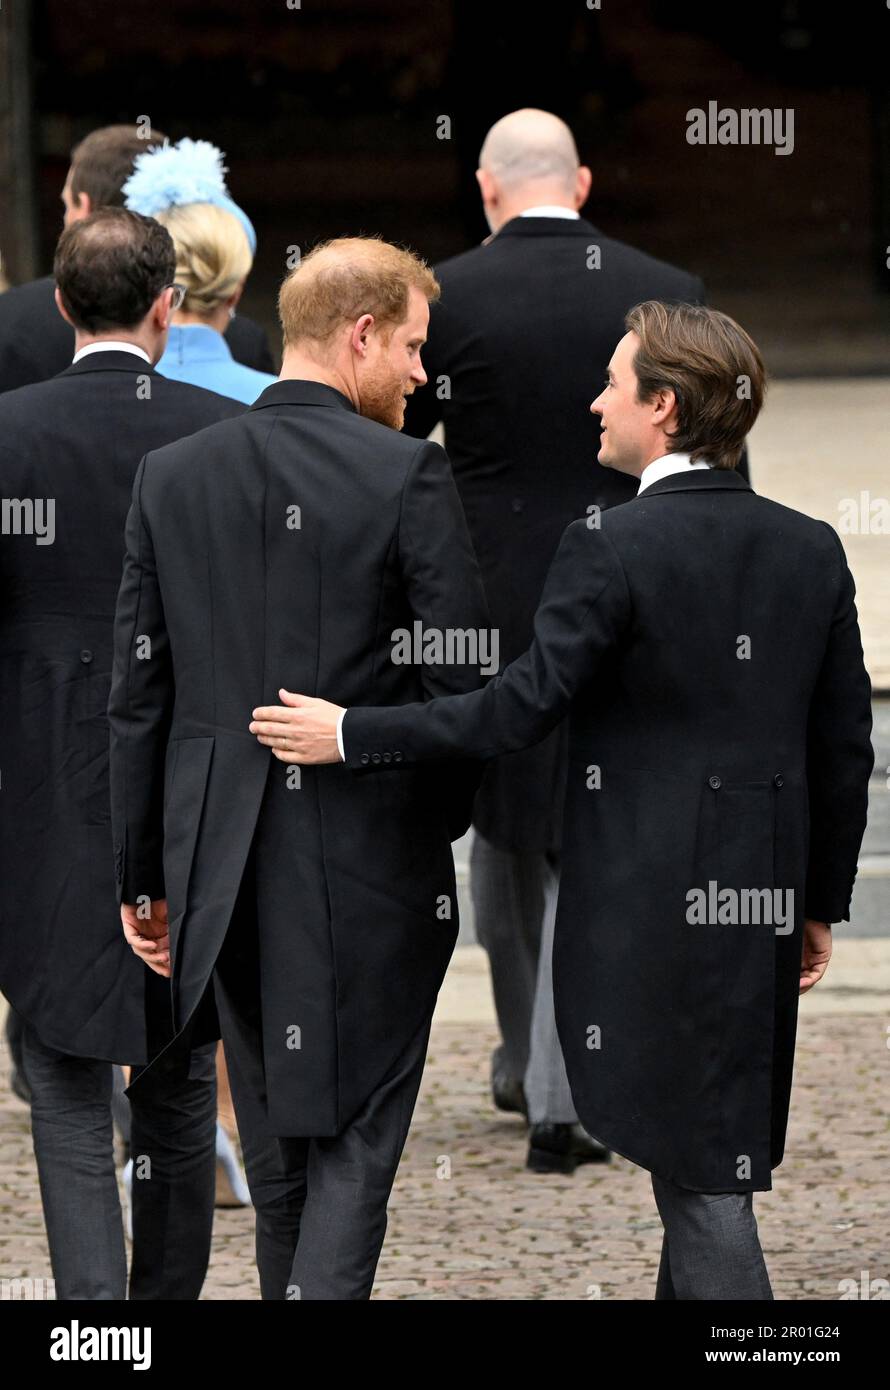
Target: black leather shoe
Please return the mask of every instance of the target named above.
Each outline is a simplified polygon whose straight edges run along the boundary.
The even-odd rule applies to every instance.
[[[527,1105],[522,1081],[513,1080],[500,1075],[492,1075],[492,1097],[495,1107],[500,1111],[520,1114],[527,1117]]]
[[[510,1077],[503,1066],[503,1047],[497,1047],[491,1056],[491,1086],[492,1098],[495,1108],[503,1112],[520,1114],[527,1117],[527,1105],[522,1081]]]
[[[555,1124],[543,1123],[531,1126],[526,1168],[539,1173],[556,1172],[571,1174],[579,1164],[594,1162],[609,1162],[612,1153],[602,1144],[584,1131],[580,1124]]]

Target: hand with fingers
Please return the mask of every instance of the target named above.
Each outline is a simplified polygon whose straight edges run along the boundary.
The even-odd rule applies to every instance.
[[[144,916],[145,907],[132,904],[121,904],[121,919],[125,938],[135,953],[150,969],[163,976],[169,978],[171,974],[167,899],[160,899],[149,902],[149,917]]]
[[[283,702],[281,706],[265,706],[254,709],[249,729],[263,745],[269,747],[278,761],[302,765],[333,763],[341,760],[337,742],[337,726],[344,708],[324,700],[280,689],[279,695]]]
[[[830,925],[820,921],[805,919],[804,928],[799,994],[804,993],[820,981],[825,973],[832,953],[832,935]]]

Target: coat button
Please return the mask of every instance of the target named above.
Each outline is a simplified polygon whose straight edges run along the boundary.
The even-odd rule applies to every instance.
[[[83,649],[80,653],[80,661],[85,664],[90,664],[93,660],[93,652],[88,649]]]
[[[524,501],[520,498],[513,498],[511,504],[512,511],[517,514],[521,513],[524,509]]]
[[[380,753],[376,752],[371,755],[371,762],[376,765],[381,763],[381,757]]]
[[[711,775],[708,780],[708,785],[715,790],[720,789],[722,785],[722,779],[716,775]]]
[[[383,755],[383,763],[387,764],[391,763],[392,759],[392,754],[389,752],[385,752]]]
[[[781,788],[784,784],[784,778],[782,774],[778,773],[773,777],[774,786],[777,788]]]
[[[394,762],[399,763],[403,761],[403,756],[402,752],[398,750],[394,752],[393,757]]]
[[[360,763],[363,765],[367,765],[370,760],[370,755],[367,753],[362,753],[360,757]]]

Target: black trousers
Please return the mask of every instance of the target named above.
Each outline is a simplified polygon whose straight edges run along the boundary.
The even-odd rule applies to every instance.
[[[655,1297],[657,1301],[676,1300],[735,1300],[758,1301],[772,1300],[773,1296],[758,1234],[751,1193],[701,1193],[685,1189],[652,1173],[653,1192],[664,1226],[664,1236]]]
[[[112,1111],[113,1065],[106,1061],[70,1056],[45,1045],[32,1025],[24,1024],[23,1036],[24,1062],[32,1094],[32,1131],[57,1300],[124,1300],[127,1296],[127,1265],[121,1207],[114,1164]],[[209,1259],[215,1189],[216,1084],[215,1044],[182,1056],[179,1070],[161,1079],[147,1073],[132,1096],[131,1154],[134,1161],[133,1200],[133,1246],[130,1297],[134,1299],[198,1299]]]
[[[270,1133],[266,1111],[257,929],[252,871],[250,864],[214,975],[215,994],[246,1171],[256,1216],[256,1251],[263,1300],[368,1300],[387,1225],[387,1204],[411,1120],[425,1060],[431,1019],[427,1020],[356,1117],[334,1138],[276,1138]]]
[[[217,1122],[216,1041],[180,1053],[176,1068],[156,1076],[151,1069],[132,1068],[130,1097],[131,1113],[130,1153],[133,1162],[132,1205],[133,1243],[130,1277],[130,1300],[196,1300],[200,1296],[210,1257],[216,1186],[216,1136]]]

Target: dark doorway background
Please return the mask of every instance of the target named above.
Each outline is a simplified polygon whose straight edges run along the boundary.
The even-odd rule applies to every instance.
[[[490,122],[518,105],[544,105],[570,122],[595,183],[586,214],[602,230],[704,275],[712,302],[737,315],[762,343],[772,370],[780,374],[885,372],[890,362],[887,246],[890,241],[890,122],[886,72],[890,14],[876,5],[839,11],[796,0],[749,0],[743,8],[652,0],[603,0],[603,10],[589,9],[585,0],[548,0],[542,8],[469,0],[307,0],[292,10],[286,0],[169,0],[161,5],[103,0],[37,0],[33,28],[35,131],[41,270],[48,268],[60,221],[59,196],[71,145],[94,126],[146,116],[174,139],[186,134],[211,139],[226,151],[231,189],[258,226],[259,251],[244,306],[274,329],[274,297],[290,249],[343,233],[373,232],[414,246],[432,261],[456,253],[486,235],[473,177],[481,141]],[[686,141],[686,112],[713,100],[727,107],[794,108],[795,153],[778,157],[770,147],[690,146]]]

